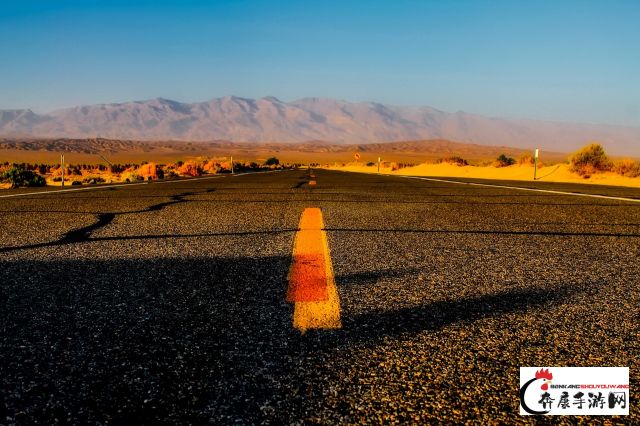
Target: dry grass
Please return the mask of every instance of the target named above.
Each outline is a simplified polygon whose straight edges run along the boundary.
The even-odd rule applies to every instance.
[[[623,159],[618,162],[614,163],[613,167],[613,171],[619,175],[634,178],[640,177],[640,161],[636,161],[631,159]]]

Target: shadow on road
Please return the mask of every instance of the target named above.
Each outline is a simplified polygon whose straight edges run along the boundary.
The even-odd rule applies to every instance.
[[[283,363],[293,355],[287,342],[301,338],[291,327],[292,307],[283,300],[290,257],[238,258],[203,257],[96,261],[92,260],[62,261],[8,261],[0,262],[0,396],[0,414],[22,422],[37,419],[46,424],[56,423],[54,419],[69,419],[70,424],[103,423],[107,421],[123,424],[206,422],[211,418],[230,424],[236,418],[252,421],[263,417],[261,401],[279,395],[283,400],[287,391],[278,386],[277,378],[282,376]]]
[[[291,327],[292,307],[284,301],[291,257],[224,257],[40,261],[3,261],[0,270],[0,331],[0,414],[22,422],[33,418],[51,424],[57,419],[68,419],[71,424],[104,422],[135,424],[166,423],[233,423],[288,422],[313,415],[308,409],[323,403],[323,384],[312,380],[323,375],[321,358],[356,344],[376,344],[383,338],[434,330],[456,323],[564,303],[575,290],[569,287],[518,289],[500,293],[435,302],[411,308],[393,309],[351,316],[344,314],[342,330],[308,332],[304,337]]]
[[[497,316],[517,312],[525,312],[532,309],[547,307],[556,304],[567,303],[572,294],[576,292],[575,287],[564,286],[552,288],[530,288],[509,290],[498,293],[433,302],[418,306],[390,310],[370,312],[344,318],[345,336],[349,341],[374,342],[384,337],[391,336],[399,336],[406,333],[410,334],[430,330],[436,330],[455,323],[474,321],[487,317]]]

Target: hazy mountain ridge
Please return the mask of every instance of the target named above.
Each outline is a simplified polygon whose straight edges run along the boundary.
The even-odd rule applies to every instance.
[[[601,141],[612,154],[640,155],[640,128],[608,125],[559,123],[522,119],[491,118],[463,112],[448,113],[429,107],[411,107],[393,106],[370,102],[355,103],[325,98],[306,98],[286,103],[274,97],[251,99],[235,97],[223,97],[204,102],[185,103],[159,98],[146,101],[82,106],[54,111],[45,115],[36,114],[29,110],[0,110],[0,135],[7,136],[89,138],[97,136],[114,139],[159,140],[171,139],[197,141],[224,140],[247,142],[289,142],[322,141],[340,144],[358,144],[405,140],[446,139],[483,145],[506,146],[531,149],[535,147],[556,151],[572,151],[592,140]]]

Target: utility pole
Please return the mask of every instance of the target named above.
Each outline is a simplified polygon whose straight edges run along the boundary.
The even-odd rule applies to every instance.
[[[534,182],[537,178],[537,165],[539,154],[539,149],[536,148],[535,150],[534,161]]]
[[[380,171],[380,167],[381,157],[378,157],[377,168],[377,172],[379,175]]]
[[[230,159],[231,167],[231,173],[234,174],[234,167],[233,162],[233,158],[231,155]]]
[[[61,158],[61,170],[62,172],[61,177],[62,179],[61,184],[63,188],[65,183],[64,177],[65,167],[64,156],[62,153]]]

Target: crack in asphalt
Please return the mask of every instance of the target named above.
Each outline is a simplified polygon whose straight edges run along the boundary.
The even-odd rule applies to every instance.
[[[119,215],[141,214],[143,213],[159,211],[171,205],[189,202],[185,197],[214,192],[216,188],[210,188],[204,191],[194,192],[187,192],[180,194],[169,196],[170,200],[161,203],[155,204],[140,210],[127,212],[112,213],[102,213],[96,215],[97,221],[89,225],[67,232],[59,239],[54,241],[23,246],[6,247],[0,248],[0,253],[15,251],[24,249],[28,249],[57,246],[92,241],[91,236],[94,232],[107,226]]]

